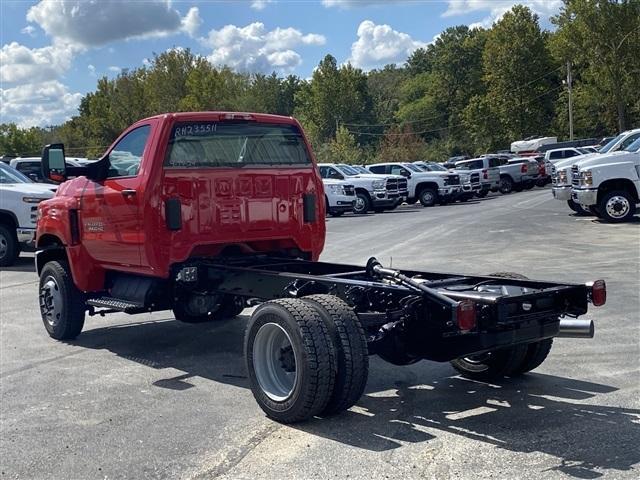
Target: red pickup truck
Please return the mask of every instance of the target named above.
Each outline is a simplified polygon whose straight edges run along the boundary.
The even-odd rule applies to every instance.
[[[86,315],[122,312],[131,314],[171,309],[177,320],[193,323],[233,318],[248,306],[259,305],[252,315],[245,334],[245,359],[252,392],[263,411],[280,422],[293,422],[341,411],[353,405],[363,393],[368,373],[368,355],[373,354],[400,366],[422,360],[449,361],[462,375],[478,380],[494,380],[530,371],[540,365],[549,353],[553,337],[593,337],[593,321],[575,319],[587,312],[588,304],[602,305],[607,297],[604,281],[581,284],[562,284],[529,280],[516,276],[472,276],[386,269],[372,257],[365,267],[318,262],[325,240],[325,206],[323,185],[308,142],[296,119],[271,115],[227,112],[171,113],[141,120],[123,132],[100,160],[80,168],[65,165],[63,144],[46,145],[42,154],[43,177],[62,182],[54,198],[38,204],[36,268],[40,277],[39,300],[43,323],[51,338],[71,340],[81,333]]]

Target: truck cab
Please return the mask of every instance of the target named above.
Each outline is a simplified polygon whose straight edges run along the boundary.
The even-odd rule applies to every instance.
[[[394,175],[374,174],[368,171],[363,172],[350,165],[330,163],[319,163],[319,170],[323,179],[346,180],[355,186],[356,200],[354,208],[355,213],[363,214],[373,210],[377,213],[387,210],[391,210],[397,207],[407,195],[407,181],[403,176]]]
[[[76,176],[60,185],[54,198],[40,203],[36,242],[36,263],[39,274],[51,260],[63,261],[76,288],[89,297],[88,304],[94,307],[120,305],[123,309],[144,310],[180,307],[176,317],[192,320],[208,316],[226,301],[218,296],[176,292],[173,273],[178,266],[197,258],[210,258],[228,254],[269,253],[287,257],[317,260],[324,246],[325,228],[325,200],[322,182],[309,146],[298,122],[292,118],[270,115],[219,112],[160,114],[137,122],[122,133],[99,161],[80,167],[65,167],[63,145],[50,145],[43,152],[43,174],[48,178],[62,180]],[[49,334],[56,333],[52,322]]]
[[[640,202],[640,137],[623,150],[603,155],[598,155],[577,163],[571,167],[572,189],[572,200],[589,210],[595,213],[604,220],[611,223],[618,223],[630,221],[633,217]]]
[[[444,204],[454,200],[461,191],[459,175],[447,172],[428,172],[411,163],[388,163],[380,163],[366,166],[370,172],[378,174],[384,174],[399,175],[407,179],[408,192],[407,203],[412,204],[418,201],[425,207],[432,206],[437,203]]]

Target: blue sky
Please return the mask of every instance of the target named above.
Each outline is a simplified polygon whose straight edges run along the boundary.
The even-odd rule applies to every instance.
[[[240,71],[291,73],[307,78],[322,57],[329,52],[341,63],[349,61],[366,71],[390,63],[402,63],[412,51],[433,41],[434,37],[447,27],[462,24],[488,27],[514,4],[521,3],[529,6],[540,15],[543,26],[549,26],[548,18],[559,11],[561,0],[386,0],[330,0],[310,1],[296,0],[196,1],[145,0],[141,1],[101,0],[16,1],[4,0],[0,4],[1,27],[0,76],[2,122],[15,122],[22,126],[58,124],[75,114],[82,96],[95,88],[97,79],[102,76],[114,77],[121,69],[141,67],[154,54],[176,47],[190,48],[196,53],[207,57],[215,64],[226,64]]]

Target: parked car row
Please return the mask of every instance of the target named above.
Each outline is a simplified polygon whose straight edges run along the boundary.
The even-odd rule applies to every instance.
[[[573,155],[568,151],[562,151],[563,156],[552,156],[553,150],[549,151],[545,156],[552,179],[552,192],[555,199],[566,202],[573,211],[581,215],[593,214],[608,222],[615,223],[630,221],[634,216],[640,200],[640,129],[633,129],[622,133],[608,142],[596,153]]]

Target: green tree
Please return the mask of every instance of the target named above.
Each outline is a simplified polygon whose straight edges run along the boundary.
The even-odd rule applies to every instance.
[[[596,105],[601,105],[590,128],[601,133],[597,124],[601,117],[605,118],[607,131],[611,132],[615,130],[623,131],[629,126],[640,121],[636,107],[640,85],[640,65],[638,61],[638,52],[640,52],[640,2],[636,0],[565,0],[564,5],[559,15],[552,18],[552,22],[557,26],[557,30],[551,41],[551,48],[557,60],[563,63],[569,62],[573,64],[577,86],[582,84],[588,87],[581,93],[590,97],[575,105],[579,112],[585,107],[584,115]]]
[[[402,128],[398,127],[393,127],[386,132],[381,142],[376,155],[378,161],[383,162],[410,162],[427,158],[427,146],[423,139],[416,135],[408,125]]]
[[[499,20],[488,33],[483,56],[484,78],[487,90],[487,100],[493,114],[485,120],[496,118],[504,130],[500,133],[510,140],[520,139],[533,134],[553,133],[548,131],[554,115],[554,104],[560,84],[553,70],[558,68],[553,62],[546,44],[546,35],[541,31],[537,16],[527,7],[516,5]]]
[[[314,145],[318,145],[327,141],[335,136],[338,124],[350,123],[367,124],[373,120],[373,109],[372,100],[367,87],[367,79],[365,74],[360,70],[349,65],[338,67],[336,59],[328,54],[319,64],[314,72],[310,81],[303,84],[295,96],[296,106],[295,113],[300,119],[308,131]]]
[[[43,148],[42,137],[38,129],[34,127],[26,129],[19,128],[15,123],[7,123],[5,124],[0,124],[0,155],[15,156],[38,156]]]
[[[362,164],[362,151],[356,141],[355,137],[344,127],[339,127],[334,138],[325,144],[318,152],[318,157],[321,162],[333,163]]]

